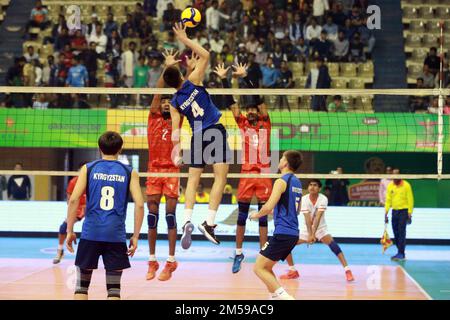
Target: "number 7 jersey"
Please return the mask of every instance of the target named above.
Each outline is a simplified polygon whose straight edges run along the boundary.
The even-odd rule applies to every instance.
[[[181,87],[175,94],[171,101],[171,105],[187,118],[194,133],[204,130],[216,124],[219,120],[222,114],[221,113],[212,101],[209,94],[203,86],[197,86],[188,80],[186,80]]]
[[[115,242],[126,242],[126,236],[125,223],[128,199],[132,168],[123,164],[118,161],[98,160],[87,164],[87,175],[86,196],[87,198],[85,220],[83,224],[81,239],[94,241]]]

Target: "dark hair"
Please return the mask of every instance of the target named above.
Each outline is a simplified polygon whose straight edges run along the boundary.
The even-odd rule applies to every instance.
[[[431,46],[430,51],[434,51],[437,52],[437,48],[436,47],[432,47]]]
[[[160,99],[161,101],[164,100],[171,100],[172,96],[168,94],[162,94]]]
[[[312,183],[318,183],[316,184],[320,187],[318,188],[322,188],[322,184],[320,180],[318,179],[311,179],[308,184],[308,186]]]
[[[78,166],[79,170],[80,169],[89,162],[87,161],[81,161]]]
[[[98,144],[101,151],[104,155],[116,155],[122,148],[123,144],[123,140],[121,136],[116,132],[111,131],[107,131],[101,135],[98,141]]]
[[[170,87],[174,88],[178,88],[181,84],[182,80],[180,72],[176,67],[172,66],[166,69],[163,75],[164,80],[166,84]]]
[[[286,158],[290,169],[294,171],[294,172],[298,170],[298,169],[301,165],[303,161],[303,159],[302,154],[298,151],[293,150],[289,150],[284,153],[284,155]]]
[[[335,95],[333,98],[333,100],[337,100],[341,101],[342,99],[341,95]]]
[[[424,79],[421,77],[419,77],[415,80],[417,81],[421,80],[423,83]]]
[[[21,162],[16,162],[15,165],[21,165],[19,166],[23,167],[23,163]]]

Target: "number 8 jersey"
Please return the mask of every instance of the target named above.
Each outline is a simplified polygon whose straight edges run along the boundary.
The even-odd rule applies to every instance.
[[[81,239],[94,241],[113,242],[126,242],[126,236],[125,223],[132,168],[123,164],[119,161],[101,160],[87,163],[87,176],[86,195],[87,199],[85,220],[83,224]]]
[[[222,114],[221,113],[212,101],[209,94],[203,86],[197,86],[188,80],[186,80],[181,87],[175,94],[171,102],[172,106],[176,108],[180,113],[186,116],[194,133],[204,130],[216,124],[219,120]]]

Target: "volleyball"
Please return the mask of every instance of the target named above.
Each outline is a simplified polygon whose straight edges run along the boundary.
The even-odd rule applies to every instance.
[[[195,27],[200,23],[201,19],[201,13],[195,8],[189,7],[184,10],[181,15],[181,20],[183,24],[187,27],[191,28]]]

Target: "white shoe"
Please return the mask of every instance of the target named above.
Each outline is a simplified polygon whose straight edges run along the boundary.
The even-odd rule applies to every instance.
[[[283,293],[279,295],[274,299],[277,300],[294,300],[296,299],[287,293]]]

